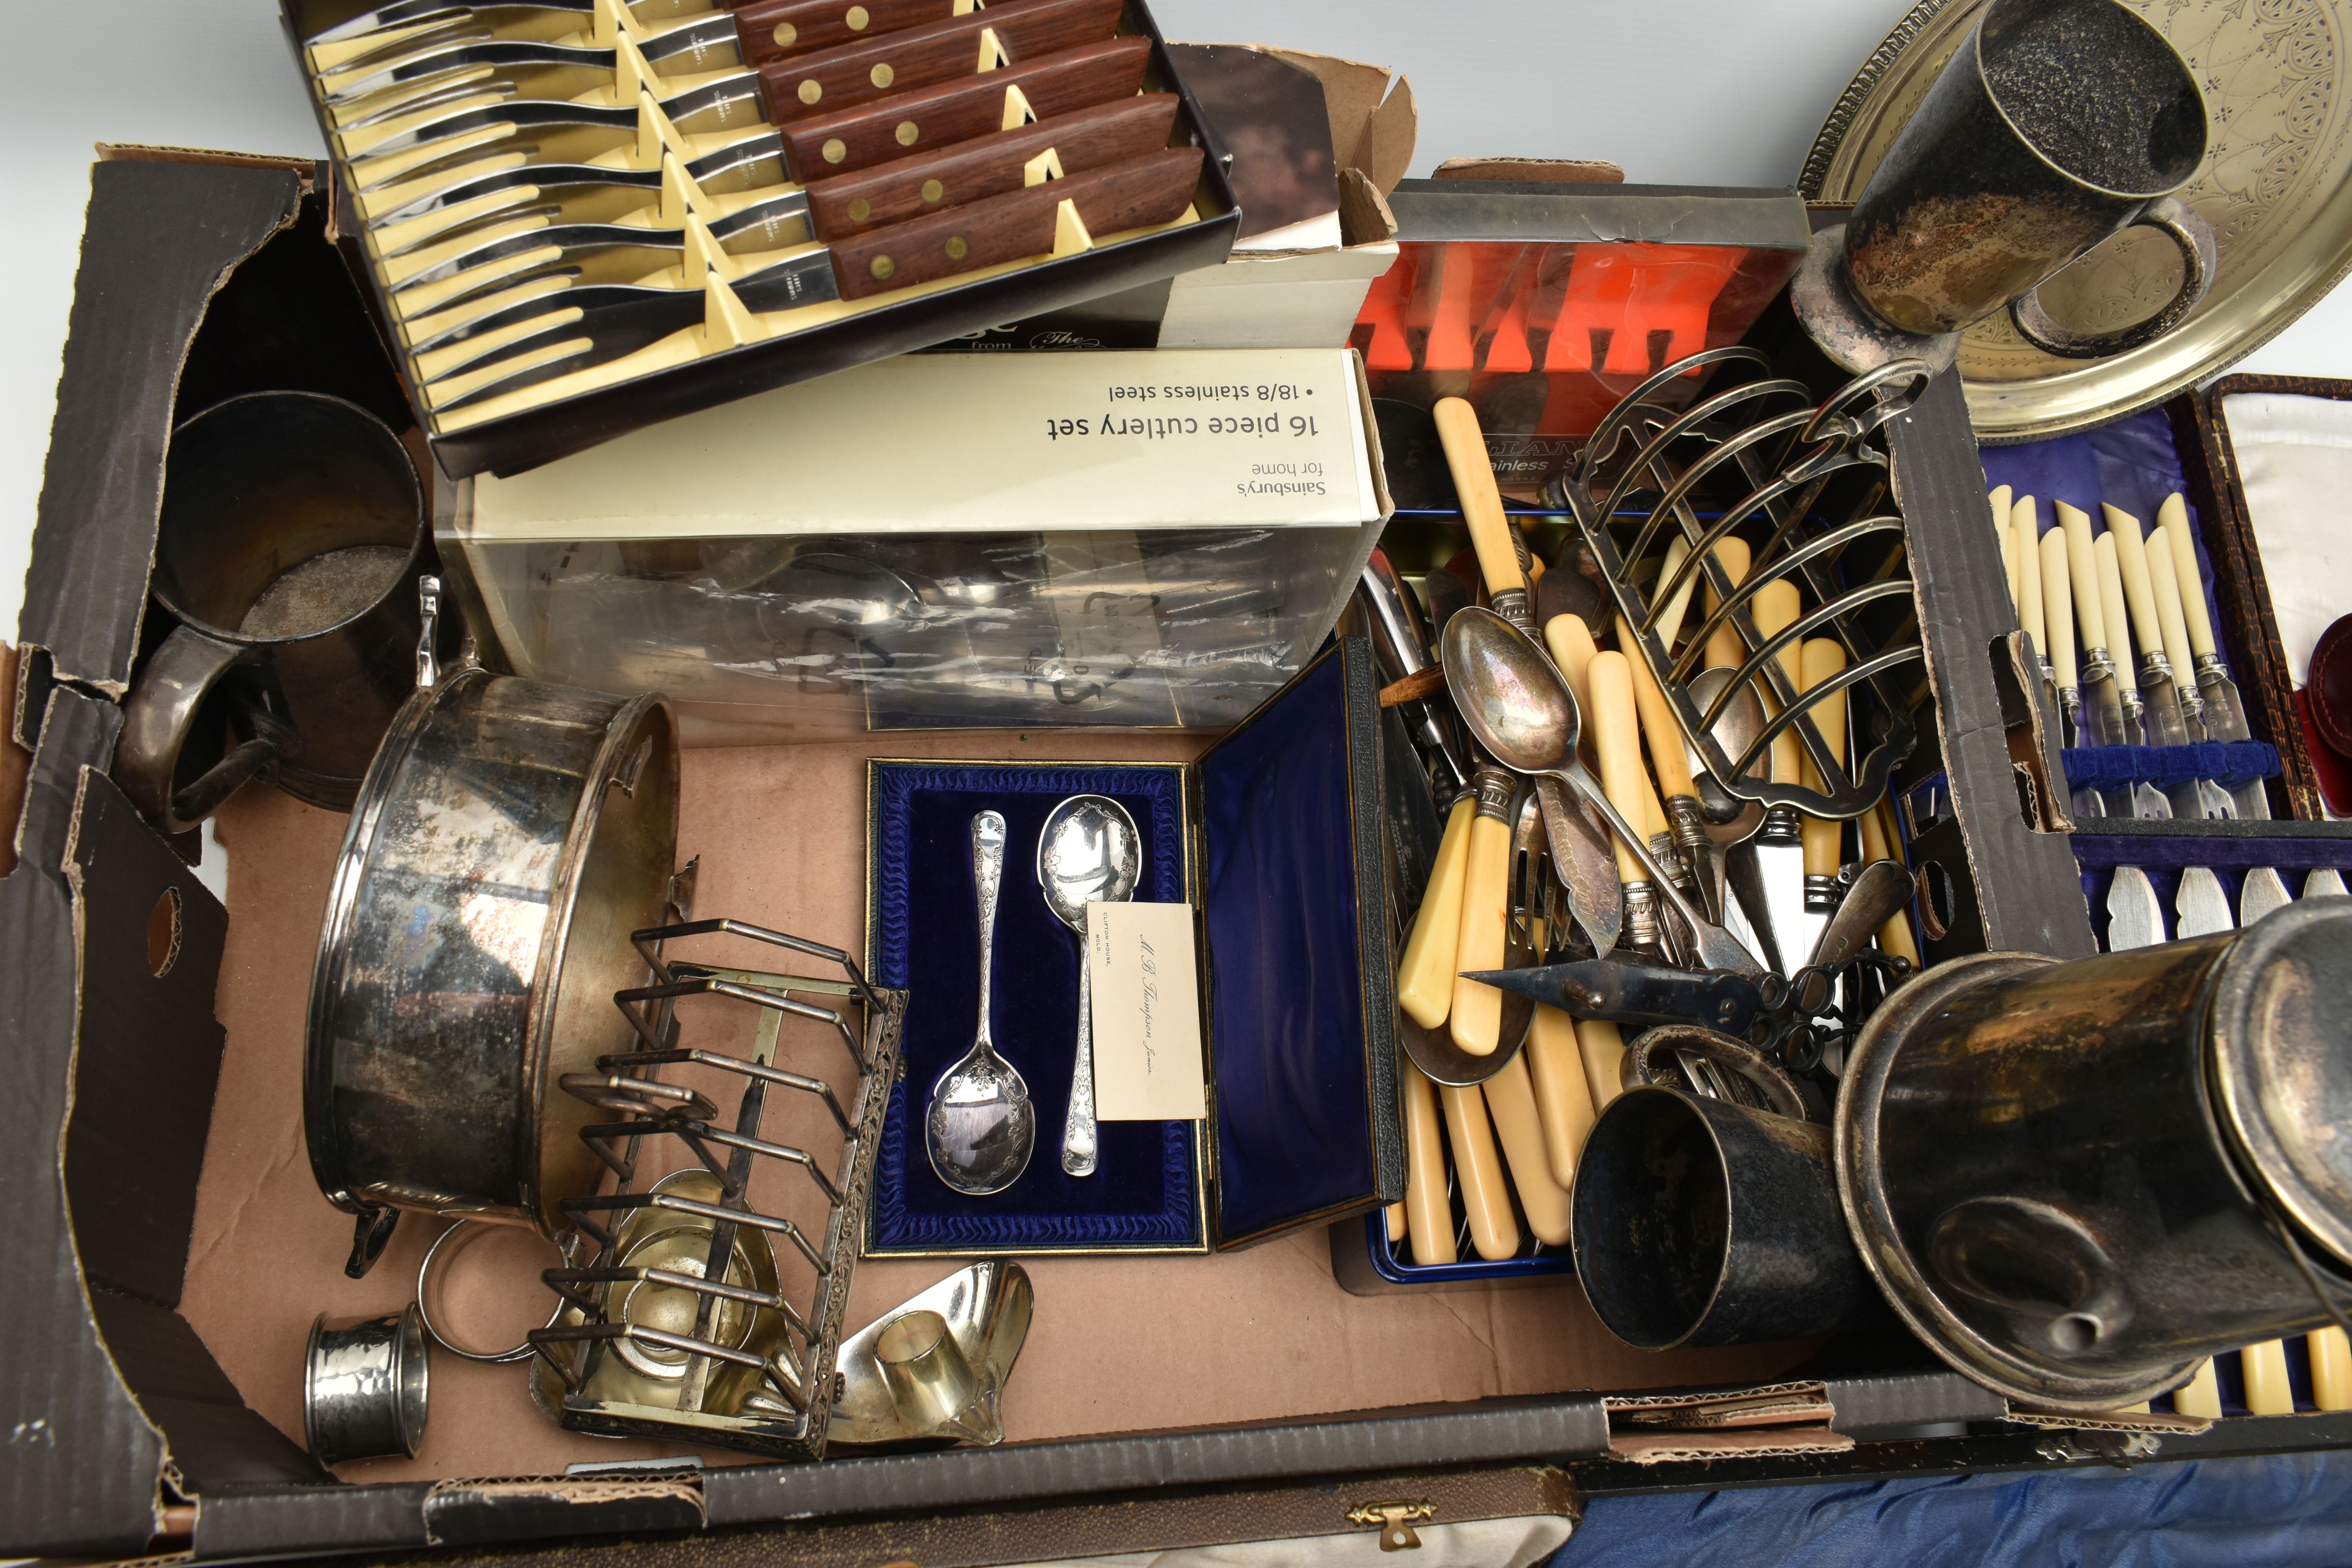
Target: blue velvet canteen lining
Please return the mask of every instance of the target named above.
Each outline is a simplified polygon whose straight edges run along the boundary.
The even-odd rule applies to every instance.
[[[1118,801],[1137,822],[1144,857],[1138,901],[1182,902],[1186,896],[1181,770],[1150,764],[1013,766],[992,763],[877,763],[872,798],[874,971],[879,984],[909,988],[902,1075],[887,1104],[876,1178],[869,1251],[1182,1248],[1203,1244],[1194,1123],[1101,1122],[1098,1171],[1087,1178],[1066,1175],[1058,1159],[1075,1052],[1079,942],[1047,909],[1034,874],[1036,842],[1052,806],[1073,794],[1097,793]],[[1028,1168],[1008,1190],[983,1198],[960,1195],[937,1179],[925,1154],[921,1121],[937,1076],[971,1046],[976,1024],[979,951],[969,825],[985,808],[1005,816],[1008,836],[994,957],[992,1028],[998,1053],[1023,1073],[1037,1111],[1037,1142]]]

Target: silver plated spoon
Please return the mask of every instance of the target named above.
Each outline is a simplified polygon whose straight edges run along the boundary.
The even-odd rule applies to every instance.
[[[1062,1169],[1073,1177],[1093,1174],[1097,1163],[1097,1124],[1095,1107],[1090,973],[1087,951],[1087,906],[1091,902],[1125,902],[1132,898],[1139,874],[1139,836],[1131,816],[1118,802],[1099,795],[1078,795],[1061,801],[1050,814],[1039,838],[1036,864],[1038,884],[1051,912],[1079,937],[1079,978],[1075,1062],[1061,1155]]]
[[[1582,722],[1575,694],[1548,656],[1527,634],[1492,612],[1473,605],[1456,613],[1442,634],[1442,661],[1450,695],[1474,734],[1501,765],[1522,773],[1559,780],[1597,809],[1690,928],[1700,966],[1752,974],[1764,973],[1761,964],[1737,939],[1706,918],[1675,886],[1652,854],[1644,838],[1628,824],[1577,755]]]
[[[926,1121],[927,1152],[934,1171],[948,1186],[969,1195],[988,1195],[1010,1186],[1024,1172],[1034,1145],[1035,1112],[1022,1074],[995,1054],[990,1028],[992,952],[1006,836],[1005,819],[994,811],[983,811],[972,819],[971,833],[980,931],[979,1006],[975,1042],[966,1055],[947,1068],[935,1082]]]

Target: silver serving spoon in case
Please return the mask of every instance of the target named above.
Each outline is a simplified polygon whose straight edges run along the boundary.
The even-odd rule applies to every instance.
[[[1036,877],[1049,910],[1079,937],[1079,979],[1075,1061],[1061,1158],[1064,1172],[1076,1177],[1094,1173],[1097,1159],[1097,1125],[1095,1109],[1090,973],[1087,950],[1087,907],[1090,902],[1125,902],[1132,898],[1139,872],[1139,835],[1130,816],[1118,802],[1097,795],[1078,795],[1061,801],[1051,812],[1038,840]]]
[[[972,862],[978,905],[980,941],[979,1006],[975,1042],[968,1053],[946,1069],[935,1082],[926,1121],[927,1152],[935,1173],[950,1187],[971,1195],[988,1195],[1010,1186],[1024,1173],[1034,1148],[1036,1115],[1022,1074],[995,1054],[991,1033],[991,989],[993,942],[1006,837],[1005,818],[994,811],[983,811],[971,819]]]

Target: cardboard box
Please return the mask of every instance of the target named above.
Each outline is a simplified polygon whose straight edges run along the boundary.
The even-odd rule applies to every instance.
[[[1341,611],[1389,510],[1360,365],[1349,350],[906,357],[668,423],[509,479],[481,476],[446,488],[437,531],[446,564],[462,575],[484,657],[516,674],[605,689],[663,689],[680,704],[688,744],[729,744],[974,723],[1220,729],[1234,724],[1305,664]]]
[[[383,262],[403,238],[363,217],[361,187],[389,189],[396,180],[355,173],[352,158],[368,146],[346,138],[386,134],[403,122],[342,124],[319,73],[346,60],[352,46],[337,43],[331,58],[306,46],[354,13],[346,0],[286,0],[281,11],[289,43],[336,161],[336,231],[411,391],[437,462],[450,475],[517,472],[656,422],[939,342],[988,326],[1137,288],[1223,257],[1239,218],[1221,164],[1206,157],[1191,206],[1174,221],[1096,237],[1066,201],[1050,259],[1003,262],[972,272],[892,289],[864,300],[771,308],[739,257],[707,269],[688,258],[657,276],[709,297],[701,318],[630,357],[510,394],[488,393],[458,408],[481,378],[478,365],[450,365],[446,352],[415,352],[448,320],[394,306]],[[1150,44],[1141,90],[1173,92],[1180,100],[1169,148],[1210,148],[1209,133],[1142,0],[1126,0],[1118,33]],[[685,166],[734,130],[702,138],[641,113],[633,168],[660,170],[666,154]],[[583,28],[642,27],[624,7],[625,25],[603,12],[583,16]],[[715,210],[698,188],[671,204],[698,215]],[[658,74],[670,67],[657,56],[652,97],[685,90]],[[1025,99],[1004,100],[1008,125],[1035,111]],[[741,132],[758,128],[765,107],[744,108]],[[678,81],[699,83],[708,71],[676,72]],[[888,277],[887,255],[873,263],[876,279]],[[961,234],[946,242],[950,255],[962,256]]]
[[[1808,1374],[1805,1345],[1644,1356],[1612,1342],[1568,1287],[1359,1301],[1339,1289],[1313,1236],[1211,1258],[1035,1260],[1039,1312],[1005,1407],[1013,1440],[1003,1447],[774,1466],[564,1435],[530,1408],[520,1370],[439,1361],[425,1457],[326,1475],[299,1448],[300,1342],[312,1314],[399,1307],[430,1227],[411,1226],[365,1281],[342,1275],[349,1224],[311,1185],[296,1108],[310,957],[345,819],[254,788],[223,813],[230,898],[216,901],[104,776],[137,651],[172,393],[207,316],[254,258],[293,277],[340,278],[306,163],[143,155],[98,168],[27,596],[14,731],[32,751],[12,872],[0,879],[0,1009],[16,1056],[17,1091],[0,1100],[0,1178],[15,1201],[0,1245],[0,1332],[17,1352],[0,1363],[0,1548],[41,1556],[232,1556],[463,1548],[709,1528],[775,1530],[778,1548],[959,1563],[1307,1533],[1305,1493],[1332,1523],[1406,1493],[1464,1520],[1561,1512],[1528,1490],[1473,1506],[1454,1477],[1569,1469],[1587,1489],[1730,1484],[1987,1466],[2023,1467],[2157,1457],[2345,1443],[2346,1416],[2222,1424],[2205,1438],[1989,1428],[1967,1385],[1901,1355]],[[1944,753],[1965,794],[1966,869],[2011,879],[1985,901],[1984,931],[2000,946],[2036,946],[2032,919],[2080,892],[2023,851],[1990,661],[1997,599],[1978,478],[1957,386],[1947,381],[1891,432],[1912,515],[1924,620],[1937,626]],[[970,755],[972,734],[691,752],[686,759],[683,853],[703,853],[702,910],[737,910],[846,949],[859,938],[864,766],[872,754]],[[1611,1413],[1591,1391],[1741,1390],[1815,1377],[1853,1447],[1804,1455],[1612,1460]],[[991,738],[1008,759],[1186,761],[1198,743],[1185,735],[1033,732]],[[536,1321],[549,1302],[522,1251],[447,1303],[471,1325]],[[240,339],[255,375],[290,375],[334,337],[321,292],[294,331]],[[877,1258],[858,1269],[850,1319],[863,1322],[953,1267]]]

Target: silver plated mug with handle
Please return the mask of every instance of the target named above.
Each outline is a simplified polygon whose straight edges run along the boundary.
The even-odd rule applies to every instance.
[[[1954,363],[1960,330],[2006,308],[2020,334],[2043,352],[2067,358],[2097,358],[2147,343],[2177,326],[2205,296],[2218,267],[2215,237],[2202,218],[2172,195],[2195,174],[2208,150],[2208,110],[2189,67],[2159,32],[2117,0],[1995,0],[1920,103],[1841,227],[1821,231],[1792,289],[1792,302],[1811,336],[1837,362],[1858,372],[1903,357],[1922,357],[1939,371]],[[2112,235],[2130,226],[2152,226],[2169,237],[2179,251],[2183,278],[2170,302],[2148,319],[2102,332],[2077,332],[2058,323],[2038,300],[2037,288]]]
[[[435,565],[424,485],[401,439],[373,414],[341,399],[310,392],[268,391],[226,400],[186,420],[172,435],[150,592],[176,623],[145,660],[128,697],[113,775],[141,811],[168,833],[192,828],[257,776],[310,804],[347,811],[381,739],[413,686],[410,671],[420,629],[416,581]],[[233,724],[239,743],[224,743]]]

